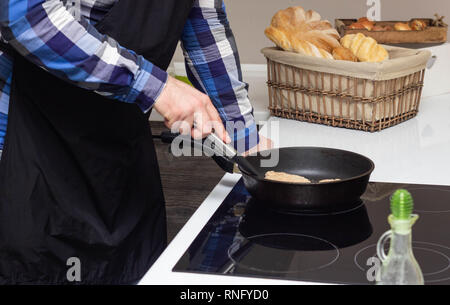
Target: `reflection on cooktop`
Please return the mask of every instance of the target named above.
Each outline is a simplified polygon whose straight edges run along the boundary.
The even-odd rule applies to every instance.
[[[174,268],[176,272],[212,273],[217,274],[334,283],[373,284],[373,279],[370,275],[376,255],[375,246],[378,239],[389,227],[387,220],[390,196],[397,188],[408,188],[415,198],[416,213],[420,213],[420,218],[413,230],[413,241],[414,253],[423,271],[426,284],[450,284],[450,238],[448,232],[450,226],[450,187],[378,183],[371,183],[357,208],[334,214],[283,214],[266,208],[251,198],[240,180]]]
[[[290,242],[290,239],[274,238],[267,241],[271,247],[291,249],[302,251],[322,251],[337,248],[344,248],[358,243],[368,238],[372,234],[372,229],[365,205],[361,203],[357,208],[345,211],[335,214],[286,214],[267,209],[250,199],[247,204],[245,212],[239,224],[238,230],[240,234],[246,238],[260,235],[278,233],[286,233],[312,236],[318,239],[327,241],[327,244],[320,243],[316,245],[315,240],[299,242]]]

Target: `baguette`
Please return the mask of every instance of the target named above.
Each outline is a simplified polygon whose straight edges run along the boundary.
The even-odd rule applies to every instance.
[[[265,35],[279,47],[284,50],[299,53],[305,55],[331,59],[334,57],[331,54],[334,49],[340,46],[338,32],[334,29],[329,21],[321,20],[321,16],[316,11],[305,11],[301,6],[296,7],[291,7],[277,12],[273,17],[270,25],[265,31]]]

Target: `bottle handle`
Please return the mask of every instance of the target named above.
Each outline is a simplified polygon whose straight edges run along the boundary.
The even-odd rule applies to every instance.
[[[392,234],[392,230],[389,230],[382,235],[377,244],[377,254],[381,261],[384,262],[387,258],[387,256],[384,250],[384,246],[387,241],[391,239]]]

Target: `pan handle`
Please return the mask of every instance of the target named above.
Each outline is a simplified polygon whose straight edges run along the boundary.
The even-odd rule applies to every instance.
[[[429,69],[430,70],[434,65],[437,59],[437,57],[438,56],[435,55],[431,56],[427,63],[427,69]]]
[[[182,136],[184,139],[183,143],[190,143],[193,148],[201,150],[211,155],[211,157],[221,169],[228,173],[235,173],[239,171],[235,163],[229,160],[221,155],[215,153],[215,151],[211,149],[208,145],[204,145],[204,141],[193,140],[190,136],[184,136],[177,133],[172,133],[169,131],[163,131],[159,137],[163,143],[171,144],[175,138]]]
[[[220,138],[213,132],[206,138],[204,142],[204,146],[211,147],[214,151],[216,155],[228,160],[228,161],[237,164],[244,171],[254,176],[259,176],[260,172],[258,168],[251,164],[245,157],[239,156],[237,152],[234,147],[223,142],[221,138]]]
[[[224,157],[213,155],[212,158],[221,169],[228,173],[234,173],[238,172],[238,170],[234,162],[232,162]]]
[[[231,160],[237,156],[237,152],[232,146],[225,143],[224,143],[214,132],[209,135],[206,138],[203,143],[203,144],[208,146],[212,148],[216,154],[216,155],[223,156]]]

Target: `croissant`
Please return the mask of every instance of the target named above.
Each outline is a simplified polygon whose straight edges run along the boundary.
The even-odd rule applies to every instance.
[[[305,11],[301,6],[297,7],[291,7],[277,12],[273,17],[270,25],[265,31],[266,36],[281,48],[287,51],[291,51],[306,55],[332,59],[331,51],[340,46],[338,32],[334,29],[329,21],[321,20],[321,16],[316,11]]]
[[[345,36],[341,39],[341,43],[343,47],[349,48],[354,55],[362,62],[380,62],[389,59],[389,54],[385,48],[378,44],[376,40],[370,37],[367,37],[359,32],[358,34],[350,34]]]

